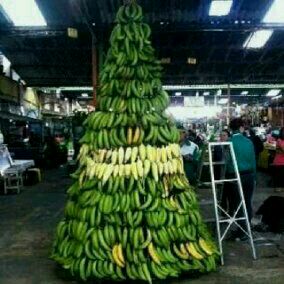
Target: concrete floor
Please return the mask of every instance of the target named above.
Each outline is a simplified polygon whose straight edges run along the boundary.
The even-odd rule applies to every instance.
[[[78,283],[63,272],[49,257],[55,226],[62,216],[65,199],[65,191],[71,181],[64,173],[64,168],[45,172],[43,182],[37,185],[24,188],[20,195],[12,194],[5,196],[1,192],[0,199],[0,284],[45,284]],[[191,279],[184,277],[178,280],[177,279],[166,281],[166,283],[231,283],[267,283],[271,284],[278,283],[284,283],[284,237],[271,234],[263,234],[262,236],[274,239],[274,245],[257,246],[258,260],[252,260],[250,249],[247,243],[225,242],[225,266],[219,268],[217,272]],[[259,184],[255,198],[255,207],[259,206],[266,197],[273,194],[273,190],[267,187],[267,177],[262,174],[259,178]]]

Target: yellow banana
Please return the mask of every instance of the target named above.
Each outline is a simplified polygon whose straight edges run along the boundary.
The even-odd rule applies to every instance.
[[[118,175],[121,177],[124,176],[125,172],[125,166],[123,165],[119,165],[119,171]]]
[[[148,251],[151,257],[155,263],[160,264],[161,264],[160,261],[160,260],[156,252],[152,242],[148,245]]]
[[[123,268],[125,265],[125,263],[121,260],[119,256],[119,252],[118,249],[119,249],[118,245],[114,245],[113,249],[112,250],[112,256],[115,262],[119,267]]]
[[[131,147],[127,147],[126,151],[125,152],[124,162],[127,163],[129,160],[131,156],[132,152],[132,148]]]
[[[163,164],[163,169],[165,174],[169,174],[168,163],[166,162],[164,163]]]
[[[164,167],[162,162],[157,162],[158,169],[159,175],[163,175],[164,171]]]
[[[204,239],[200,238],[199,241],[199,245],[204,252],[208,255],[212,255],[213,253],[213,251],[211,249],[209,244],[207,243],[206,242]]]
[[[120,165],[123,164],[124,158],[124,148],[122,147],[120,147],[118,151],[118,162]]]
[[[131,163],[137,162],[136,161],[138,154],[138,147],[134,147],[132,148],[131,157]]]
[[[151,169],[151,163],[147,158],[144,162],[144,177],[146,177],[149,173]]]
[[[140,137],[140,128],[138,127],[136,127],[134,135],[132,142],[132,143],[136,144],[138,141]]]
[[[165,147],[163,146],[161,149],[161,159],[163,163],[167,162],[167,152]]]
[[[132,163],[131,166],[131,172],[135,180],[138,180],[138,176],[137,165],[136,163]]]
[[[102,163],[104,162],[105,156],[107,152],[107,150],[103,149],[99,151],[99,162]]]
[[[114,167],[113,174],[114,177],[118,176],[119,172],[119,165],[115,165]]]
[[[138,151],[139,149],[139,156],[142,161],[144,161],[146,158],[146,148],[144,144],[142,144],[140,145]]]
[[[118,153],[117,150],[114,150],[112,153],[111,159],[111,163],[114,164],[118,163],[117,162],[118,157]]]
[[[128,178],[131,174],[131,165],[130,164],[126,164],[125,167],[125,174]]]
[[[153,161],[152,148],[152,146],[148,145],[146,147],[146,154],[147,158],[149,161]]]
[[[194,258],[198,260],[200,260],[204,258],[203,255],[200,254],[196,249],[193,243],[191,242],[186,244],[186,248],[189,254]]]
[[[189,258],[189,255],[185,245],[184,244],[180,244],[180,251],[183,255],[187,255]]]
[[[137,163],[137,167],[138,175],[139,177],[143,177],[144,173],[143,166],[143,164],[141,160],[138,160]]]
[[[133,131],[131,127],[129,127],[127,131],[127,144],[130,145],[132,144]]]
[[[173,159],[171,147],[169,146],[166,147],[167,156],[168,160],[172,160]]]
[[[151,167],[152,174],[153,176],[155,181],[158,182],[159,180],[158,166],[157,165],[155,162],[152,162]]]
[[[120,243],[117,247],[117,254],[120,261],[125,265],[125,260],[123,255],[122,246]]]
[[[178,169],[178,164],[176,159],[172,159],[171,162],[172,167],[173,169],[173,173],[177,173]]]
[[[104,173],[103,178],[103,183],[106,183],[109,178],[111,175],[114,169],[114,166],[111,164],[109,164]]]
[[[162,152],[161,148],[157,148],[156,156],[156,160],[157,162],[161,161]]]
[[[170,160],[167,161],[169,162],[167,162],[169,174],[173,174],[174,172],[174,170],[172,164]]]

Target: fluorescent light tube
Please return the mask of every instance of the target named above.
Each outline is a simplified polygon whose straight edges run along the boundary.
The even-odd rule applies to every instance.
[[[280,89],[271,89],[273,90],[269,90],[266,95],[268,97],[274,97],[278,95],[281,91]]]
[[[175,92],[175,96],[181,96],[183,94],[180,92]]]
[[[274,97],[272,97],[272,100],[277,100],[283,97],[281,96],[283,95],[278,95]]]
[[[257,49],[263,47],[267,42],[271,36],[273,32],[273,30],[258,30],[258,31],[251,33],[243,45],[244,48],[253,49]]]
[[[232,6],[233,2],[232,0],[213,0],[211,3],[209,11],[209,16],[224,16],[229,14]]]
[[[15,26],[46,26],[47,24],[38,6],[35,1],[36,0],[0,0],[0,4]]]
[[[245,95],[243,96],[248,95],[249,92],[247,91],[243,91],[242,90],[241,95]]]
[[[262,21],[265,23],[284,23],[284,1],[282,0],[274,0],[267,12]]]

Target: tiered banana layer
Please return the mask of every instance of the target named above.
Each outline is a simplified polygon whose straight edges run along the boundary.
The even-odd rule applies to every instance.
[[[91,114],[84,123],[86,130],[78,158],[79,164],[78,170],[73,175],[75,181],[68,191],[68,198],[64,212],[65,218],[58,224],[53,251],[53,258],[83,280],[94,278],[145,280],[151,283],[154,278],[164,279],[168,277],[177,277],[183,272],[206,272],[214,270],[217,251],[201,219],[195,195],[184,174],[183,163],[178,143],[180,134],[171,120],[164,112],[169,103],[169,99],[161,84],[161,66],[154,56],[154,51],[149,40],[151,31],[148,25],[142,22],[142,11],[140,6],[132,3],[120,7],[117,17],[117,24],[112,33],[110,42],[111,46],[100,79],[101,84],[98,101],[98,110]]]

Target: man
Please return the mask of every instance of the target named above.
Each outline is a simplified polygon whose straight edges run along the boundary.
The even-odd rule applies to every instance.
[[[185,172],[188,179],[191,184],[195,184],[196,182],[196,177],[197,167],[199,152],[199,148],[194,142],[190,141],[190,140],[185,130],[181,130],[180,136],[181,138],[180,139],[181,153],[183,157],[184,165]]]
[[[249,221],[251,221],[252,215],[252,202],[253,194],[255,186],[256,174],[256,160],[255,155],[254,146],[250,139],[246,138],[243,134],[244,130],[244,125],[241,119],[238,118],[231,121],[230,126],[233,133],[231,139],[236,157],[237,163],[238,168],[240,176],[245,202],[248,215]],[[231,191],[228,197],[229,199],[229,214],[232,216],[236,210],[240,202],[240,198],[238,190],[237,183],[232,183]],[[234,239],[241,238],[245,237],[244,233],[239,229],[237,231],[233,232],[232,237]],[[232,162],[229,162],[227,170],[229,177],[234,177],[234,170]],[[246,225],[244,221],[238,223],[245,229]]]

